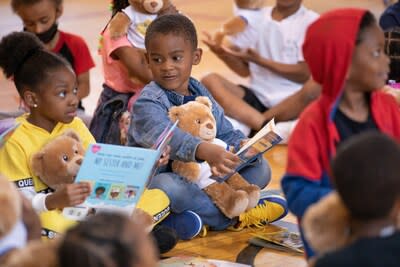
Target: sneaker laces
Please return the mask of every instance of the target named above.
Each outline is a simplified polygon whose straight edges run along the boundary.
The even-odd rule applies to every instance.
[[[244,213],[239,216],[239,222],[237,226],[234,228],[238,228],[240,230],[246,227],[250,227],[262,228],[267,223],[271,220],[271,218],[273,215],[273,209],[268,208],[267,203],[267,201],[265,201],[261,204],[259,204],[255,207]]]

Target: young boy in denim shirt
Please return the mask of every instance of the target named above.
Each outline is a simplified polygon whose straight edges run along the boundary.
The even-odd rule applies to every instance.
[[[153,75],[154,81],[146,85],[133,107],[132,123],[129,132],[129,145],[151,147],[159,136],[171,121],[168,116],[168,110],[173,106],[181,105],[194,99],[198,96],[208,96],[212,102],[212,111],[217,123],[217,138],[238,149],[241,142],[245,137],[241,132],[233,129],[231,124],[225,119],[223,110],[216,102],[206,88],[198,81],[190,77],[192,66],[199,64],[203,50],[197,47],[197,39],[195,27],[189,19],[182,15],[164,15],[153,21],[147,30],[145,40],[147,53],[146,57]],[[215,230],[222,230],[234,224],[239,229],[252,224],[259,224],[274,221],[283,217],[287,212],[285,200],[279,196],[271,196],[261,199],[258,206],[242,215],[237,219],[232,220],[224,216],[205,193],[193,183],[189,182],[184,178],[167,169],[153,178],[149,185],[150,188],[158,188],[164,191],[170,198],[172,211],[177,214],[190,210],[199,216],[203,223]],[[221,176],[232,172],[239,162],[239,157],[217,145],[211,144],[180,130],[176,128],[170,144],[171,148],[170,158],[185,161],[208,161],[214,175]],[[240,170],[240,174],[249,182],[263,188],[269,183],[271,174],[270,167],[264,158],[260,156],[256,160]],[[172,215],[165,220],[165,224],[181,223]],[[186,237],[193,237],[198,233],[194,233]]]

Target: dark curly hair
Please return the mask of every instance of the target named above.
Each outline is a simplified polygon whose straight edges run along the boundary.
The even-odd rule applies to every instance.
[[[133,266],[138,263],[134,261],[140,256],[135,255],[136,251],[135,248],[140,246],[135,238],[131,238],[129,242],[121,237],[126,234],[125,230],[129,221],[128,217],[115,213],[102,213],[91,217],[67,231],[58,251],[60,267],[73,267],[77,266],[94,267],[122,267]]]
[[[62,67],[66,67],[71,68],[70,64],[63,58],[45,49],[42,43],[34,34],[27,32],[13,32],[3,37],[0,42],[0,66],[7,78],[13,77],[14,82],[19,93],[22,96],[24,88],[29,87],[30,90],[35,91],[39,91],[41,85],[49,78],[53,71]]]

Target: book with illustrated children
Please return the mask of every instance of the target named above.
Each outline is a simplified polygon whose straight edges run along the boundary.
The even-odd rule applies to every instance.
[[[69,219],[78,220],[83,220],[89,215],[108,211],[119,212],[129,215],[131,215],[136,205],[146,186],[154,174],[159,160],[166,146],[172,138],[173,132],[176,127],[177,123],[169,125],[166,129],[160,136],[155,145],[150,149],[135,147],[96,143],[89,146],[87,150],[83,161],[76,178],[74,182],[88,182],[91,186],[91,193],[83,203],[77,206],[64,208],[63,215]]]
[[[242,162],[239,165],[235,170],[235,172],[239,171],[247,162],[250,162],[255,159],[259,155],[264,153],[282,141],[282,137],[276,132],[276,129],[274,119],[273,119],[267,123],[267,124],[242,146],[238,152],[235,153],[240,157]],[[230,177],[234,173],[221,177],[217,177],[213,176],[212,178],[220,182],[224,181]]]
[[[0,120],[0,149],[11,136],[19,125],[19,124],[20,123],[16,122],[15,118],[6,118],[8,119],[4,119]]]
[[[251,235],[255,236],[249,240],[249,243],[253,244],[253,245],[272,249],[281,251],[297,253],[302,254],[304,253],[304,249],[303,245],[297,225],[292,223],[283,221],[279,221],[265,227],[263,231],[259,231]]]

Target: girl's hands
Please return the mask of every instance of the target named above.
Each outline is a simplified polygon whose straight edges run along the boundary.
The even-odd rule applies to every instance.
[[[210,165],[212,174],[215,176],[222,177],[233,172],[240,162],[241,161],[239,157],[220,146],[206,142],[201,142],[198,147],[196,153],[197,158],[205,160]]]
[[[57,188],[57,189],[54,193],[47,196],[45,202],[46,202],[46,206],[48,210],[58,209],[62,209],[68,207],[75,206],[84,202],[86,198],[90,195],[91,188],[89,183],[85,182],[79,182],[81,183],[68,184],[64,184]]]
[[[158,167],[168,164],[170,158],[170,154],[171,148],[169,145],[167,145],[164,150],[164,151],[161,156],[161,157],[158,162]]]

